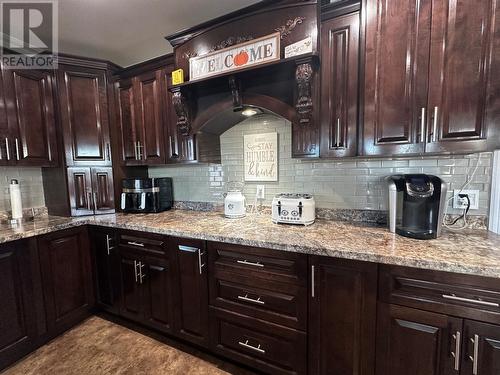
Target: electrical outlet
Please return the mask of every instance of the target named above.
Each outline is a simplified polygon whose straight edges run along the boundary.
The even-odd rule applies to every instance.
[[[257,185],[257,190],[256,195],[257,193],[257,199],[265,199],[265,185]]]
[[[460,195],[467,194],[469,198],[470,202],[470,209],[478,209],[479,207],[479,190],[454,190],[453,208],[458,209],[466,209],[468,203],[466,198],[462,198],[458,196]]]

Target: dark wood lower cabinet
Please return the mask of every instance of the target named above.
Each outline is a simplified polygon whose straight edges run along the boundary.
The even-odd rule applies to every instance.
[[[111,229],[95,227],[89,229],[90,235],[95,279],[96,299],[97,305],[108,312],[119,313],[120,290],[119,267],[119,260],[117,242],[117,238],[115,230]]]
[[[445,315],[394,305],[380,303],[378,311],[377,371],[377,375],[446,375],[459,374],[455,367],[455,359],[451,353],[455,351],[455,342],[456,333],[462,331],[462,320]]]
[[[462,357],[464,361],[461,374],[493,375],[500,375],[500,326],[484,323],[466,320],[464,323],[464,354]]]
[[[94,306],[94,293],[90,252],[87,227],[81,227],[55,232],[38,238],[38,246],[39,250],[48,329],[51,334],[57,334],[69,328],[83,319],[90,313]]]
[[[310,256],[310,262],[311,282],[309,304],[309,374],[369,375],[374,373],[377,281],[377,264],[360,262],[315,256]]]
[[[175,311],[175,334],[186,340],[202,346],[208,346],[208,286],[206,245],[205,241],[176,238],[170,238],[170,253],[174,260],[175,277],[174,286],[176,306]]]
[[[33,345],[37,337],[37,316],[35,297],[35,276],[31,270],[38,265],[36,254],[25,240],[0,245],[0,366],[0,370],[18,359],[32,350]]]

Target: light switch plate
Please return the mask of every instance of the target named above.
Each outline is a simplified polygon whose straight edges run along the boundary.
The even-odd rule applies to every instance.
[[[457,189],[458,190],[454,190],[453,208],[458,209],[466,209],[467,207],[467,199],[465,198],[461,198],[460,199],[459,194],[467,194],[470,200],[470,209],[472,210],[476,209],[475,210],[479,209],[479,190],[463,190],[461,191]]]
[[[257,193],[257,199],[265,199],[265,185],[257,185],[257,190],[256,195]]]

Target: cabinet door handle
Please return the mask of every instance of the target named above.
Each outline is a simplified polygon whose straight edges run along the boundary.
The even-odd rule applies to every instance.
[[[479,340],[479,336],[475,333],[474,338],[470,338],[470,340],[473,344],[474,345],[473,350],[473,356],[469,356],[469,359],[472,360],[473,364],[473,369],[472,371],[473,375],[477,375],[478,373],[478,362]]]
[[[203,251],[203,254],[199,248],[198,250],[198,258],[199,272],[200,276],[202,274],[202,270],[205,265],[206,264],[202,263],[202,257],[205,253]]]
[[[87,192],[86,197],[87,195],[87,200],[86,204],[87,208],[89,211],[92,210],[92,202],[91,204],[92,198],[92,194],[91,192]]]
[[[461,339],[461,335],[460,331],[457,331],[453,336],[454,341],[455,339],[455,351],[450,353],[454,358],[454,369],[455,371],[459,371],[460,367],[460,359]]]
[[[258,262],[252,262],[245,260],[237,260],[237,263],[247,265],[256,267],[260,267],[262,268],[265,266],[262,263]]]
[[[426,120],[425,116],[426,112],[426,108],[422,106],[421,111],[421,122],[420,137],[420,141],[422,144],[425,140],[425,130]]]
[[[7,138],[5,138],[6,152],[7,161],[8,160],[10,160],[10,154],[9,139]]]
[[[106,158],[107,160],[111,161],[111,160],[110,144],[106,143],[105,149],[106,154]]]
[[[93,192],[93,201],[94,211],[97,212],[98,210],[97,200],[98,196],[96,192]]]
[[[249,298],[247,293],[245,296],[238,295],[240,296],[236,297],[241,300],[253,303],[262,304],[260,305],[265,305],[265,302],[261,300],[261,297],[256,298],[258,299]]]
[[[439,109],[436,105],[436,107],[434,107],[434,111],[433,126],[432,142],[436,142],[437,141],[438,123],[438,119]]]
[[[111,242],[112,238],[107,234],[106,235],[106,248],[108,257],[110,255],[110,251],[115,248],[111,246]]]
[[[144,244],[139,242],[132,241],[128,241],[127,244],[130,245],[135,246],[144,247]]]
[[[134,148],[135,160],[139,160],[138,157],[138,153],[137,142],[134,142]]]
[[[341,147],[340,137],[341,131],[341,125],[340,118],[337,118],[336,135],[336,147]]]
[[[311,297],[314,298],[315,298],[315,267],[313,264],[311,267]]]
[[[16,160],[18,160],[19,162],[20,158],[19,147],[19,143],[18,138],[15,138],[15,146],[16,156]]]
[[[137,265],[137,261],[134,260],[134,269],[135,281],[137,284],[138,280]]]
[[[491,302],[474,299],[466,298],[457,296],[454,294],[449,295],[447,294],[443,294],[442,297],[446,299],[463,302],[472,303],[485,306],[496,307],[500,307],[500,304],[498,303]]]
[[[260,344],[256,347],[249,344],[248,345],[249,340],[244,341],[246,342],[239,341],[238,343],[239,345],[252,350],[260,353],[265,354],[265,350],[263,349],[261,349],[261,345]]]
[[[146,276],[146,274],[143,274],[142,269],[143,269],[145,265],[140,262],[138,263],[139,267],[139,283],[142,284],[143,284],[143,280]]]
[[[142,146],[140,141],[137,141],[137,148],[138,160],[142,160],[143,158],[142,152],[141,149],[143,146]]]

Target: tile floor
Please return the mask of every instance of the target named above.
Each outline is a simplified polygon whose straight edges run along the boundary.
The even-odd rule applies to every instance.
[[[3,372],[2,375],[101,375],[114,374],[127,375],[161,375],[168,374],[199,375],[225,375],[229,374],[248,375],[252,373],[202,353],[203,359],[199,358],[124,327],[98,317],[94,316],[34,352]]]

